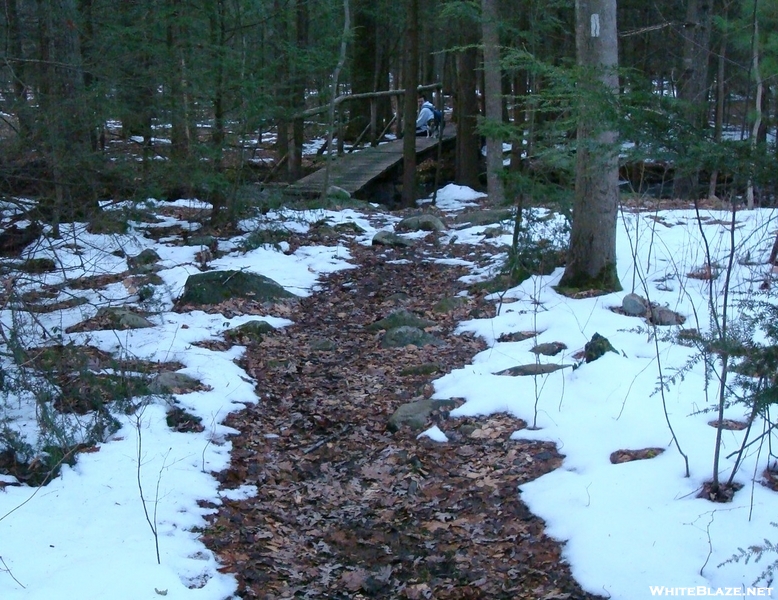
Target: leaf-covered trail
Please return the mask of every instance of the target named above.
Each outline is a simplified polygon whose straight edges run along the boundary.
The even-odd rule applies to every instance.
[[[433,233],[410,249],[387,249],[351,244],[352,260],[359,268],[331,274],[314,295],[287,306],[294,325],[275,332],[247,350],[244,367],[257,381],[260,403],[232,416],[227,424],[237,429],[231,469],[222,475],[225,488],[256,484],[257,496],[241,501],[225,500],[203,538],[218,553],[226,571],[237,575],[241,598],[453,598],[574,599],[595,598],[581,591],[560,559],[560,546],[543,534],[543,525],[519,500],[517,486],[559,466],[562,458],[551,444],[509,440],[511,433],[525,424],[505,414],[477,419],[452,419],[442,410],[432,415],[430,425],[438,423],[450,439],[439,444],[406,428],[394,433],[387,430],[387,419],[400,404],[432,395],[432,379],[467,364],[484,345],[477,339],[452,334],[457,322],[474,315],[490,315],[495,308],[472,292],[466,302],[447,312],[432,310],[438,302],[467,288],[457,279],[466,273],[465,268],[432,262],[434,258],[478,249],[438,248]],[[381,332],[366,327],[400,307],[436,322],[428,331],[446,342],[442,346],[381,349]]]

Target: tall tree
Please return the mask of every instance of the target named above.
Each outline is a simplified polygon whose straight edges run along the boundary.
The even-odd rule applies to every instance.
[[[487,124],[486,131],[487,165],[487,190],[490,200],[494,203],[503,204],[505,194],[502,177],[503,162],[502,138],[500,134],[503,114],[502,105],[502,77],[500,61],[499,32],[499,16],[497,0],[481,0],[484,67],[485,116]]]
[[[592,288],[607,291],[621,290],[616,269],[616,236],[618,193],[618,158],[616,145],[617,137],[611,112],[618,89],[618,73],[617,0],[576,0],[576,44],[578,64],[581,69],[581,95],[577,133],[576,176],[571,237],[566,268],[559,285],[562,288]]]
[[[403,142],[403,185],[401,201],[403,206],[412,206],[416,199],[416,149],[415,126],[417,99],[418,76],[419,32],[418,14],[419,10],[419,0],[407,0],[406,24],[404,80],[405,92],[403,106],[404,137]]]

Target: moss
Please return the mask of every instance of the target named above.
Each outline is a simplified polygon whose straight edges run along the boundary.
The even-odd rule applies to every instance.
[[[583,292],[595,290],[601,292],[608,293],[621,291],[623,289],[619,280],[615,263],[607,263],[596,276],[592,277],[584,273],[577,273],[569,275],[566,271],[558,285],[554,288],[559,294],[571,297],[577,296]]]

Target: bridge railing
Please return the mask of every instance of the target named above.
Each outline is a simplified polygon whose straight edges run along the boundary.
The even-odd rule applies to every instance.
[[[381,98],[405,95],[406,89],[396,89],[383,91],[354,94],[345,94],[337,97],[332,100],[335,106],[337,133],[337,151],[339,155],[344,154],[344,122],[340,114],[340,108],[345,102],[360,100],[370,100],[370,121],[354,142],[353,147],[358,146],[368,134],[371,146],[375,146],[397,120],[401,111],[395,114],[379,135],[377,127],[378,119],[377,100]],[[293,119],[303,119],[330,111],[330,103],[322,106],[316,107],[294,114]],[[418,86],[417,93],[436,90],[442,91],[442,83],[434,83]],[[438,99],[442,98],[442,94],[438,93]],[[442,110],[443,106],[438,106],[438,110]]]

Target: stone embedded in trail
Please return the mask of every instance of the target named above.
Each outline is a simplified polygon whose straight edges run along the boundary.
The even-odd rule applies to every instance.
[[[422,347],[426,345],[432,345],[439,346],[444,344],[444,342],[432,335],[416,327],[406,326],[402,326],[390,329],[385,333],[381,343],[381,348],[399,348],[411,345]]]
[[[431,214],[421,214],[407,217],[401,220],[396,226],[397,231],[435,231],[440,232],[446,230],[446,226],[440,218]]]
[[[548,374],[574,365],[569,364],[542,364],[530,363],[532,364],[521,365],[509,368],[496,373],[494,375],[511,376],[535,376]]]
[[[259,320],[252,320],[234,328],[229,329],[225,333],[225,338],[229,341],[236,343],[260,343],[263,337],[274,330],[274,327],[265,321]]]
[[[405,309],[399,309],[386,317],[367,326],[367,329],[375,331],[383,329],[387,330],[405,326],[421,329],[432,326],[436,323],[427,319],[424,319]]]
[[[404,425],[408,425],[413,431],[425,428],[428,418],[434,410],[441,408],[447,408],[452,409],[457,406],[457,402],[450,399],[425,399],[402,404],[393,414],[389,419],[388,424],[388,429],[393,432],[397,431]]]
[[[217,304],[234,297],[256,300],[260,302],[267,302],[279,299],[296,297],[273,280],[264,276],[243,271],[212,271],[189,276],[186,282],[183,293],[179,300],[179,304],[201,304],[210,305]]]
[[[622,301],[622,310],[626,315],[633,316],[644,317],[648,313],[649,307],[648,301],[642,297],[634,293],[630,293],[625,296]]]
[[[549,343],[542,343],[537,345],[533,347],[530,351],[535,354],[549,356],[554,356],[558,354],[563,350],[567,349],[566,345],[560,342],[551,342]]]
[[[413,242],[399,235],[392,232],[382,230],[377,232],[372,239],[372,245],[374,246],[378,245],[382,246],[399,247],[409,247],[413,245]]]

